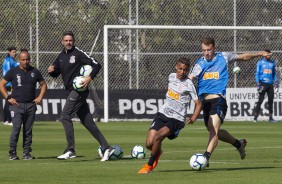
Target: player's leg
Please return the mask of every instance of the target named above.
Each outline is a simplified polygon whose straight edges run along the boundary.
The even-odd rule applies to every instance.
[[[273,119],[272,114],[273,116],[273,104],[274,94],[274,90],[273,85],[270,85],[268,90],[267,93],[268,98],[269,112],[269,122],[276,123],[274,122],[278,122],[277,121]]]
[[[10,137],[10,145],[9,156],[9,160],[15,160],[19,159],[17,155],[16,149],[17,151],[17,145],[21,128],[23,116],[23,114],[24,110],[17,106],[11,106],[10,105],[9,110],[14,111],[14,116],[12,117],[12,121],[14,122],[12,130]],[[20,104],[19,105],[20,107]]]
[[[150,128],[147,135],[146,142],[146,146],[150,151],[151,149],[151,155],[148,163],[139,170],[138,173],[141,174],[147,173],[153,170],[154,160],[155,162],[157,156],[157,160],[158,159],[160,155],[159,154],[161,149],[161,145],[158,146],[160,147],[156,147],[156,145],[154,145],[158,136],[159,136],[159,132],[165,125],[165,123],[160,113],[157,113],[154,119],[151,124]],[[156,167],[156,164],[155,165]]]
[[[258,118],[261,107],[262,102],[263,102],[266,91],[265,90],[265,86],[263,86],[263,90],[260,92],[259,93],[259,99],[254,109],[254,122],[257,122],[257,118]]]
[[[26,110],[25,117],[23,121],[23,159],[25,160],[29,160],[34,159],[34,157],[30,155],[31,150],[32,151],[31,147],[32,143],[32,132],[33,126],[35,119],[36,105],[33,103],[30,103],[26,104]]]
[[[217,114],[213,114],[215,115],[210,115],[209,121],[208,122],[206,126],[209,133],[209,138],[207,148],[205,154],[204,152],[205,157],[209,160],[210,157],[216,147],[218,143],[219,137],[218,135],[220,126],[221,126],[221,121]]]
[[[62,160],[76,157],[75,152],[75,141],[74,134],[73,123],[71,119],[72,118],[72,114],[78,110],[78,104],[77,106],[78,99],[80,99],[81,98],[77,91],[73,91],[75,90],[71,91],[66,100],[66,102],[62,111],[61,118],[62,123],[64,128],[67,142],[67,147],[64,152],[65,153],[57,157],[60,160]]]
[[[112,149],[108,143],[104,136],[99,129],[94,121],[89,109],[89,107],[85,98],[85,100],[80,108],[77,112],[77,114],[81,122],[85,127],[97,141],[98,141],[102,148],[104,153],[102,158],[101,161],[106,161],[108,160],[111,153]]]
[[[139,174],[143,174],[151,172],[156,166],[157,164],[156,159],[159,159],[159,155],[161,148],[162,141],[169,135],[170,135],[170,130],[168,127],[164,126],[159,130],[158,131],[152,130],[149,131],[149,139],[153,141],[151,152],[151,155],[147,164],[141,168],[138,172]],[[150,136],[150,132],[153,134],[151,134],[152,136],[151,138]],[[147,139],[148,141],[148,138]],[[147,143],[146,144],[147,146]]]

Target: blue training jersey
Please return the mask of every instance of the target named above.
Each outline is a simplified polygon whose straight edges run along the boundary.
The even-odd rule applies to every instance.
[[[257,64],[256,70],[256,74],[255,79],[256,79],[256,83],[263,82],[261,83],[271,84],[276,83],[278,82],[275,67],[275,61],[271,60],[267,60],[263,58],[264,59],[259,60]]]
[[[204,97],[204,94],[218,94],[224,97],[226,94],[226,89],[228,82],[228,63],[237,59],[238,55],[236,54],[231,53],[227,52],[220,52],[215,54],[215,57],[211,60],[207,60],[203,57],[199,58],[197,62],[192,71],[190,75],[198,79],[198,94],[201,99]]]
[[[15,60],[9,55],[5,57],[2,67],[3,75],[4,77],[6,74],[10,69],[15,67],[19,65],[19,63]],[[11,86],[11,82],[8,82],[6,86]]]

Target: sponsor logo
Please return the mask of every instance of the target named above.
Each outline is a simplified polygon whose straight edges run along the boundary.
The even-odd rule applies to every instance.
[[[180,100],[180,96],[182,96],[180,94],[170,89],[168,89],[167,95],[171,98],[176,100]]]
[[[205,72],[203,76],[203,80],[214,79],[219,79],[219,72]]]

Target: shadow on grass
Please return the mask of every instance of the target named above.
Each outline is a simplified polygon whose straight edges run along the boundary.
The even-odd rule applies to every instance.
[[[203,170],[205,171],[198,171],[190,169],[180,170],[167,170],[153,171],[156,172],[184,172],[182,171],[188,172],[186,171],[191,172],[204,173],[208,172],[221,171],[229,171],[246,170],[253,170],[268,169],[272,169],[281,168],[279,167],[241,167],[239,168],[220,168],[208,169],[210,168]]]
[[[57,159],[57,156],[49,156],[47,157],[36,157],[36,159]],[[76,156],[76,158],[82,158],[86,156],[84,156]],[[65,160],[69,160],[71,159],[67,159]],[[74,157],[73,159],[75,159]]]

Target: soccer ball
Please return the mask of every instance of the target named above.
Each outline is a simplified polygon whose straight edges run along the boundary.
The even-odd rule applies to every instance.
[[[238,67],[234,67],[233,69],[233,73],[235,74],[238,74],[240,71],[240,67],[236,66]]]
[[[131,154],[132,158],[143,159],[145,158],[146,154],[146,150],[141,145],[138,145],[134,146],[131,152]]]
[[[82,87],[82,83],[84,82],[83,76],[78,76],[74,78],[73,83],[73,87],[76,91],[81,92],[86,90],[87,88],[86,87]]]
[[[90,72],[91,73],[93,68],[92,67],[91,65],[83,65],[80,70],[80,75],[83,76],[90,76]]]
[[[111,160],[115,160],[119,159],[123,157],[123,150],[120,146],[116,145],[114,145],[113,147],[112,145],[113,151],[110,155],[109,158]]]
[[[197,170],[199,171],[204,170],[207,165],[207,160],[205,156],[202,154],[198,153],[194,155],[193,155],[190,160],[190,165],[193,170]]]

